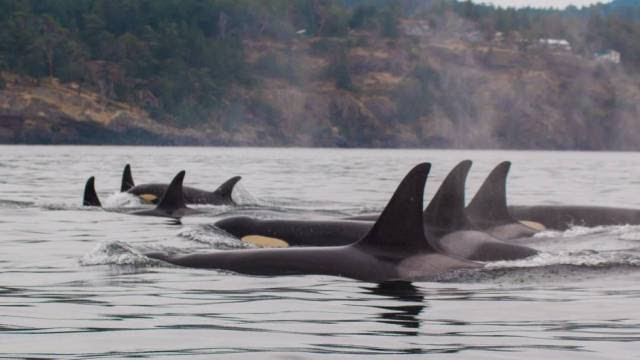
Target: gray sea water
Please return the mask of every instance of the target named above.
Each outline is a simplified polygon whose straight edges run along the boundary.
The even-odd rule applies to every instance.
[[[263,217],[319,218],[380,211],[405,173],[414,165],[427,160],[433,164],[425,198],[429,199],[447,172],[461,159],[474,160],[467,187],[468,200],[494,165],[505,159],[513,162],[508,189],[510,204],[591,204],[640,208],[640,156],[636,153],[301,149],[0,146],[0,358],[210,358],[214,356],[227,359],[392,358],[518,359],[636,359],[640,350],[640,226],[575,227],[565,232],[545,232],[526,242],[543,252],[537,257],[514,262],[488,263],[482,276],[454,278],[442,283],[425,282],[408,285],[379,285],[329,276],[252,277],[213,271],[173,267],[146,259],[140,252],[149,249],[193,251],[243,247],[240,242],[219,232],[210,224],[222,217],[241,213]],[[124,163],[131,163],[136,182],[168,181],[181,169],[187,170],[185,184],[212,190],[232,175],[244,176],[234,195],[240,207],[201,207],[207,214],[175,223],[164,219],[130,216],[120,210],[142,207],[137,200],[117,192]],[[83,184],[90,175],[96,176],[96,186],[107,210],[81,207]]]

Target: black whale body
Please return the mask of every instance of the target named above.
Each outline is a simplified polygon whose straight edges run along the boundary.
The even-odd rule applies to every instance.
[[[447,176],[423,213],[425,227],[433,239],[437,239],[437,247],[445,253],[472,260],[485,261],[510,260],[520,259],[536,255],[538,251],[529,247],[505,242],[478,228],[468,217],[465,205],[465,184],[472,162],[466,160],[459,163]]]
[[[226,189],[231,188],[241,179],[239,176],[227,180],[218,190],[211,192],[191,187],[183,187],[185,203],[190,204],[228,205],[235,205],[235,204],[230,195],[232,192]],[[128,190],[127,193],[139,196],[150,194],[154,196],[157,200],[150,202],[157,203],[170,184],[161,184],[151,183],[138,185]]]
[[[533,236],[538,230],[525,225],[512,216],[508,209],[506,193],[506,183],[511,164],[508,160],[499,164],[492,170],[476,193],[472,200],[465,208],[465,212],[470,221],[476,228],[489,234],[497,238],[505,241]]]
[[[466,208],[467,215],[472,223],[480,229],[500,239],[508,240],[531,236],[540,230],[527,226],[521,222],[541,224],[544,228],[558,230],[566,230],[574,225],[590,227],[599,226],[622,225],[640,225],[640,210],[636,209],[594,206],[566,205],[507,206],[506,193],[506,181],[511,162],[504,162],[495,167],[477,192],[475,196]]]
[[[430,168],[430,164],[424,163],[412,169],[402,181],[377,221],[363,237],[354,243],[342,246],[308,247],[277,249],[259,249],[219,251],[210,253],[173,256],[162,253],[148,253],[147,256],[181,266],[227,270],[249,275],[296,275],[309,274],[342,276],[372,282],[399,281],[411,281],[437,278],[441,274],[456,270],[478,268],[480,264],[450,257],[437,252],[428,242],[425,235],[422,220],[422,206],[424,185]]]
[[[487,178],[466,209],[467,214],[474,225],[498,238],[509,239],[531,236],[539,230],[533,229],[520,222],[524,222],[541,224],[545,228],[557,230],[565,230],[574,225],[590,227],[599,226],[634,224],[640,224],[640,210],[623,208],[591,206],[567,205],[508,206],[506,199],[506,178],[510,166],[510,162],[503,162],[496,167]]]
[[[241,180],[241,176],[234,176],[226,181],[213,192],[191,187],[183,186],[183,193],[185,204],[233,205],[235,205],[231,195],[236,184]],[[160,199],[167,189],[170,184],[160,183],[152,183],[135,185],[132,177],[130,165],[128,163],[123,170],[121,186],[121,192],[126,192],[144,198],[152,203],[157,204]]]
[[[467,208],[467,213],[474,224],[499,238],[514,238],[532,235],[538,231],[523,225],[520,221],[540,224],[549,229],[560,230],[565,230],[574,225],[578,225],[587,227],[617,225],[640,225],[640,210],[624,208],[592,206],[568,205],[506,206],[506,177],[511,163],[505,162],[497,166],[485,181]]]
[[[175,176],[167,187],[165,191],[161,196],[156,207],[152,209],[132,211],[127,213],[134,215],[166,217],[177,219],[189,215],[200,213],[200,211],[187,207],[182,191],[182,185],[186,171],[181,171]],[[84,191],[83,202],[83,206],[103,207],[95,190],[95,179],[92,175],[86,182]]]
[[[550,229],[559,230],[566,230],[572,226],[576,225],[588,227],[619,225],[640,225],[640,210],[636,209],[590,206],[566,205],[540,205],[536,206],[509,206],[509,212],[517,219],[536,222],[541,224]]]
[[[231,216],[218,221],[213,225],[240,239],[246,236],[256,235],[280,239],[292,246],[335,246],[351,244],[362,238],[373,226],[374,222],[368,221],[328,220],[306,220],[260,219],[247,216]]]
[[[463,161],[451,171],[423,214],[423,225],[432,246],[446,254],[470,260],[486,261],[519,259],[537,254],[536,250],[523,246],[505,243],[483,232],[476,230],[466,217],[464,209],[464,186],[471,162]],[[282,240],[293,246],[320,246],[347,245],[355,242],[367,233],[374,223],[367,221],[337,220],[333,221],[317,220],[262,220],[243,216],[226,218],[214,223],[217,227],[239,238],[252,235],[266,236]]]
[[[472,200],[465,209],[465,213],[469,223],[476,229],[485,232],[499,240],[506,241],[532,236],[539,231],[525,225],[514,218],[510,213],[507,206],[506,195],[506,182],[511,163],[506,160],[495,167],[484,181]],[[365,215],[350,216],[343,219],[349,220],[372,221],[377,218],[378,214],[367,214]]]

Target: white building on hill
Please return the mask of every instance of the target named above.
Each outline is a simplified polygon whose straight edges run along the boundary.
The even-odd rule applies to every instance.
[[[539,44],[545,47],[553,50],[572,51],[572,49],[571,45],[568,40],[562,39],[558,39],[548,38],[546,39],[539,39]]]
[[[610,50],[612,49],[604,51],[598,52],[594,54],[596,61],[604,63],[606,62],[610,62],[615,64],[619,64],[621,61],[621,56],[620,52],[614,50]]]

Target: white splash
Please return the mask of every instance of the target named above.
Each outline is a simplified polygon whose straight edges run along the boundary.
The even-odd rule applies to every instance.
[[[103,200],[103,207],[108,208],[135,208],[140,207],[144,205],[140,199],[140,198],[132,194],[124,192],[117,192],[110,195]]]
[[[79,261],[80,265],[84,266],[107,265],[135,265],[139,266],[152,265],[158,262],[145,256],[129,245],[123,242],[117,241],[99,243],[92,251],[82,257]]]
[[[55,211],[66,210],[76,210],[81,209],[83,208],[81,203],[62,203],[60,202],[56,203],[40,201],[37,201],[35,204],[39,207],[45,210]]]
[[[601,252],[590,250],[575,252],[559,252],[557,253],[543,252],[535,256],[520,260],[491,262],[486,264],[485,268],[489,269],[504,268],[525,268],[542,267],[554,265],[563,265],[586,266],[592,267],[601,266],[619,265],[640,266],[640,257],[627,254],[621,254],[618,252]]]
[[[596,235],[600,234],[612,236],[617,236],[621,239],[630,240],[640,240],[640,226],[636,225],[613,225],[609,226],[597,226],[593,227],[573,226],[565,231],[558,231],[550,230],[542,231],[534,235],[534,238],[569,238],[582,237],[590,235]]]
[[[240,182],[235,185],[231,194],[231,197],[234,202],[239,205],[261,205],[261,202],[256,198],[247,190],[242,186],[242,182]]]
[[[600,233],[606,232],[606,227],[600,226],[592,227],[574,226],[565,231],[560,231],[550,230],[542,231],[534,235],[535,238],[570,238],[583,236]]]
[[[197,226],[187,227],[178,233],[178,236],[196,242],[209,245],[217,249],[233,249],[256,248],[253,244],[248,243],[234,237],[212,225],[199,225]]]

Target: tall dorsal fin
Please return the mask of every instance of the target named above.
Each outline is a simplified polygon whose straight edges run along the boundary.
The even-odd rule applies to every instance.
[[[183,182],[185,174],[185,170],[182,170],[174,177],[160,200],[156,209],[171,213],[177,209],[186,208],[186,204],[184,199],[183,188]]]
[[[95,179],[92,175],[87,181],[85,185],[83,200],[83,206],[96,206],[101,207],[101,203],[95,190]]]
[[[392,247],[401,249],[409,252],[418,250],[430,252],[435,251],[428,243],[424,233],[422,218],[423,195],[425,184],[431,165],[427,163],[421,163],[412,169],[405,177],[399,185],[380,216],[371,229],[363,238],[356,243],[359,246]]]
[[[123,171],[120,191],[122,192],[126,192],[127,191],[135,186],[134,181],[132,177],[131,169],[129,164],[126,164]]]
[[[511,164],[509,161],[504,161],[495,167],[483,183],[466,209],[467,213],[471,220],[480,225],[500,225],[517,222],[510,214],[507,208],[506,189],[506,180]]]
[[[469,229],[473,228],[465,213],[465,184],[468,173],[472,163],[470,160],[464,160],[453,168],[444,180],[434,196],[425,210],[423,215],[424,223],[427,227],[435,232],[440,231],[449,231]]]
[[[234,176],[226,181],[215,190],[214,193],[229,200],[232,200],[231,196],[233,190],[235,186],[242,178],[241,176]]]

